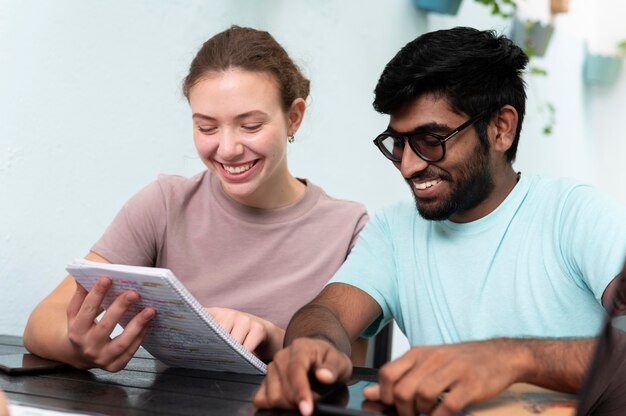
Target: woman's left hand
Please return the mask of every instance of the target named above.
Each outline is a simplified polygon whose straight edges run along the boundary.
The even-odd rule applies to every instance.
[[[282,348],[285,331],[274,324],[266,320],[254,315],[232,309],[217,307],[206,308],[206,311],[216,319],[218,323],[248,350],[255,353],[260,359],[271,360],[276,352]]]

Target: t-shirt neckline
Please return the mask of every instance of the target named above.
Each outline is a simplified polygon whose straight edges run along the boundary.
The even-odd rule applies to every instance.
[[[209,185],[217,203],[224,210],[226,214],[233,216],[240,220],[247,222],[268,224],[285,222],[293,220],[304,215],[314,207],[318,200],[321,194],[321,189],[306,179],[296,178],[307,185],[303,195],[293,203],[283,207],[271,209],[257,208],[244,205],[234,200],[227,195],[222,188],[219,178],[211,172],[207,170],[207,175],[209,175]]]
[[[509,216],[515,213],[511,211],[517,210],[522,201],[526,196],[531,184],[531,179],[526,175],[521,175],[516,185],[502,202],[490,213],[483,217],[476,220],[465,223],[457,223],[449,220],[445,220],[438,222],[443,226],[456,232],[470,234],[477,233],[487,229],[498,223],[503,216]]]

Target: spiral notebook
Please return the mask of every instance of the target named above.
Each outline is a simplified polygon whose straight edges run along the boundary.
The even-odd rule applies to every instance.
[[[102,305],[106,310],[117,296],[128,290],[136,291],[141,297],[139,301],[133,304],[121,320],[120,324],[123,328],[134,315],[146,307],[153,307],[157,312],[150,324],[142,346],[157,359],[169,366],[245,374],[266,374],[266,365],[229,334],[202,306],[181,283],[171,271],[167,269],[92,262],[84,259],[78,259],[68,265],[66,269],[86,290],[90,290],[101,276],[109,276],[113,283]]]

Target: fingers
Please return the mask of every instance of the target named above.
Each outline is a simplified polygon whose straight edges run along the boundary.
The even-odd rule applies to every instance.
[[[272,389],[268,391],[271,394],[270,399],[270,403],[279,403],[284,399],[287,403],[288,407],[297,407],[304,416],[312,413],[313,401],[309,379],[309,371],[315,368],[317,352],[318,346],[311,343],[303,343],[296,340],[290,348],[279,351],[275,356],[274,362],[275,376],[271,379]],[[283,399],[278,398],[279,395],[283,395]]]
[[[109,337],[118,323],[120,323],[124,315],[135,302],[139,299],[139,295],[135,292],[129,291],[119,295],[109,307],[97,324],[93,328],[93,333],[95,337],[102,338]],[[130,324],[125,327],[128,328]]]
[[[260,345],[266,340],[268,336],[267,332],[263,326],[257,323],[252,323],[250,329],[243,342],[243,346],[249,351],[255,351],[259,345]]]
[[[114,350],[117,350],[118,356],[103,368],[108,371],[115,372],[122,370],[132,358],[140,346],[148,330],[147,322],[154,316],[154,312],[147,309],[137,315],[146,320],[146,323],[142,330],[133,338],[129,337],[132,341],[129,345],[125,345],[126,339],[122,343],[119,339],[124,336],[126,336],[125,331],[113,340],[110,347]]]
[[[440,399],[431,416],[453,416],[459,414],[465,406],[470,403],[471,391],[464,387],[460,387],[450,391],[450,393],[440,396]]]
[[[287,382],[292,381],[292,397],[294,398],[293,402],[296,403],[297,407],[302,415],[310,415],[313,411],[313,394],[308,376],[308,372],[304,367],[304,361],[301,366],[291,366],[288,373],[290,377],[289,380],[283,380],[283,382]],[[335,378],[331,373],[329,378]],[[327,368],[325,372],[330,372]]]
[[[275,362],[272,362],[268,365],[267,374],[262,383],[253,400],[254,405],[259,408],[281,408],[286,409],[296,407],[287,398],[282,391],[284,387],[281,381],[280,375]]]
[[[223,308],[212,307],[206,309],[208,313],[212,315],[217,322],[226,330],[226,332],[230,333],[234,325],[235,315],[236,315],[234,310]]]
[[[68,305],[67,310],[68,322],[72,320],[78,313],[84,301],[84,300],[88,293],[83,286],[75,282],[76,289]]]
[[[69,322],[78,333],[84,333],[92,327],[94,321],[101,311],[101,304],[112,283],[110,279],[106,277],[101,277],[85,297],[79,307],[78,312],[73,315],[73,320]],[[70,304],[74,309],[82,294],[82,293],[78,287]],[[69,306],[68,307],[68,317],[70,313]]]
[[[464,365],[460,366],[455,355],[444,349],[426,347],[418,348],[413,349],[398,360],[382,368],[379,374],[380,387],[378,392],[382,401],[387,404],[394,404],[399,415],[413,415],[417,412],[430,413],[439,406],[444,393],[452,386],[462,383]],[[373,398],[377,392],[374,390],[369,393]]]
[[[100,320],[95,320],[102,309],[101,304],[111,286],[111,280],[107,277],[102,277],[97,281],[92,290],[88,293],[79,285],[67,309],[68,321],[68,338],[75,351],[76,361],[71,364],[81,368],[99,367],[109,371],[119,371],[127,364],[141,344],[147,330],[149,323],[155,315],[155,310],[147,307],[129,320],[121,334],[112,340],[111,335],[117,325],[123,317],[139,299],[139,295],[131,290],[119,295],[109,307]]]
[[[389,405],[394,403],[394,389],[396,382],[404,376],[406,372],[410,370],[416,363],[417,357],[413,349],[398,359],[383,366],[379,371],[380,400]]]
[[[262,322],[265,322],[261,318],[242,312],[226,308],[213,307],[206,309],[231,336],[241,344],[249,351],[255,351],[262,343],[268,339],[268,330]]]
[[[324,352],[321,361],[317,363],[316,378],[320,381],[326,384],[329,384],[337,382],[347,382],[352,374],[352,363],[349,357],[340,352],[329,344],[329,347],[324,349]]]
[[[98,280],[90,292],[86,295],[78,312],[68,324],[70,325],[69,331],[71,339],[77,339],[79,344],[83,336],[88,334],[90,339],[96,343],[107,342],[111,334],[124,315],[132,305],[139,299],[139,295],[135,292],[129,291],[119,295],[107,310],[100,321],[95,321],[102,308],[101,304],[111,285],[111,279],[104,277]],[[72,300],[77,302],[80,296],[79,290]],[[71,312],[68,305],[68,317]],[[75,308],[75,304],[70,307]]]
[[[397,381],[393,388],[394,400],[396,408],[401,415],[409,414],[413,414],[418,410],[424,413],[430,413],[437,405],[439,396],[447,387],[447,383],[437,380],[438,376],[436,373],[425,373],[423,368],[414,368],[405,373],[401,379]]]
[[[291,346],[276,353],[274,360],[268,367],[268,373],[254,399],[255,406],[265,408],[277,407],[282,408],[297,408],[304,415],[310,415],[313,411],[313,395],[308,377],[313,372],[314,377],[322,383],[327,384],[348,379],[352,371],[352,367],[349,357],[335,349],[332,345],[325,341],[314,339],[301,338],[295,340]]]
[[[380,386],[378,385],[373,385],[375,386],[370,386],[363,389],[363,395],[367,400],[376,401],[380,401]]]
[[[232,324],[232,328],[230,330],[230,335],[234,338],[240,343],[243,344],[252,327],[252,322],[250,318],[246,316],[239,314],[234,320]],[[252,349],[248,351],[254,351],[254,348]]]
[[[145,308],[131,319],[125,327],[122,333],[113,339],[106,347],[108,354],[113,357],[119,357],[123,355],[129,355],[129,359],[132,357],[141,344],[146,333],[150,322],[156,314],[156,311],[152,308]]]
[[[371,400],[378,398],[386,404],[394,404],[400,415],[414,415],[416,411],[440,416],[455,415],[469,403],[490,398],[499,394],[515,380],[515,376],[501,363],[503,354],[500,340],[488,340],[490,341],[472,342],[451,345],[414,348],[398,360],[383,367],[379,372],[379,386],[364,391],[364,395]]]

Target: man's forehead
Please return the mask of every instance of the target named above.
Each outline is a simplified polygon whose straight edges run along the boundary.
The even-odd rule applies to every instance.
[[[424,94],[398,108],[398,110],[393,112],[390,116],[389,126],[397,131],[409,131],[421,126],[437,124],[443,126],[454,125],[456,121],[464,119],[464,117],[452,110],[448,100],[444,96],[431,94]]]

